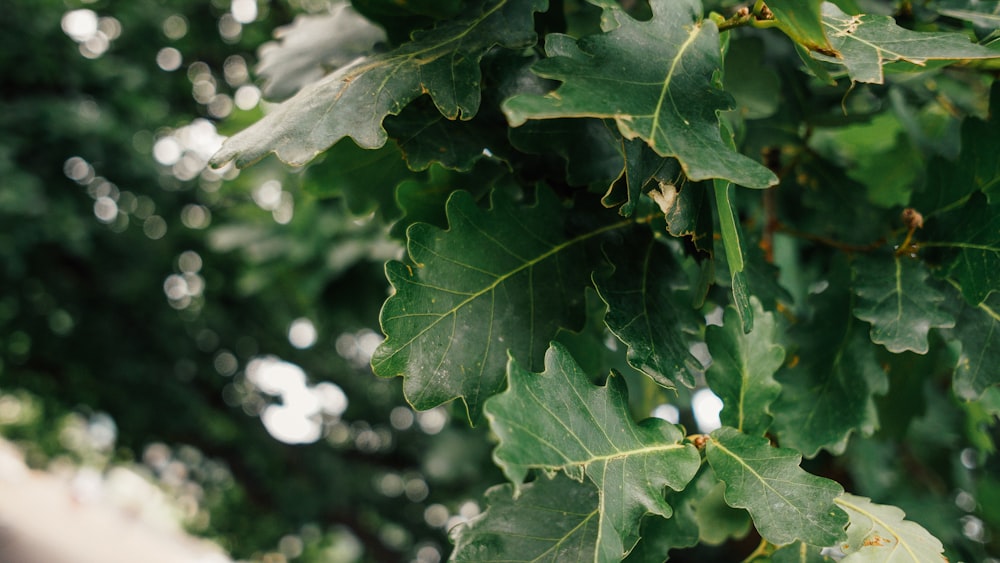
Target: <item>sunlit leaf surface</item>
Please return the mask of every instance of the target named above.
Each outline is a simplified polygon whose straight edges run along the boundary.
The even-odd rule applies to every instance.
[[[941,542],[920,525],[905,519],[906,514],[896,506],[876,504],[864,497],[845,493],[834,502],[847,513],[851,521],[847,528],[847,541],[839,545],[847,557],[841,560],[845,563],[940,563],[947,561],[943,555],[943,547]]]

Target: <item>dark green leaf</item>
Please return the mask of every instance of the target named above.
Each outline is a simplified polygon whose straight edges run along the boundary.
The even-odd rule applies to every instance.
[[[962,295],[968,303],[974,305],[983,302],[993,291],[1000,291],[1000,246],[1000,205],[989,205],[981,192],[976,192],[958,209],[938,216],[927,223],[927,233],[919,246],[933,250],[933,256],[944,263],[947,275],[958,282]]]
[[[754,309],[755,326],[753,331],[747,334],[742,331],[738,313],[733,306],[725,308],[723,326],[709,326],[706,330],[706,342],[712,357],[712,363],[706,373],[706,379],[711,389],[722,399],[724,407],[720,414],[723,425],[732,426],[749,435],[763,435],[771,423],[770,405],[779,395],[781,388],[772,376],[784,362],[785,350],[779,345],[780,333],[772,313],[764,311],[759,301],[753,296],[750,303]]]
[[[322,159],[310,165],[304,173],[303,185],[306,191],[318,197],[342,196],[351,212],[356,215],[364,215],[375,211],[387,221],[399,217],[400,213],[395,197],[396,186],[405,180],[414,178],[413,172],[409,170],[397,145],[392,141],[375,150],[360,149],[351,139],[344,139],[325,153]]]
[[[872,395],[887,392],[887,379],[876,358],[876,349],[867,334],[867,327],[852,317],[852,299],[848,291],[846,265],[837,264],[829,280],[830,287],[816,297],[816,309],[810,322],[789,328],[791,339],[798,347],[788,368],[780,370],[776,378],[782,386],[782,393],[772,407],[773,427],[782,445],[798,449],[807,457],[814,457],[822,448],[838,454],[843,452],[850,434],[857,431],[870,436],[878,424]]]
[[[928,284],[929,273],[923,263],[907,257],[878,255],[857,257],[852,266],[854,271],[853,290],[858,298],[854,308],[854,316],[871,324],[870,336],[874,343],[884,345],[891,353],[910,351],[920,354],[926,354],[928,350],[927,334],[931,328],[949,328],[955,325],[955,318],[941,307],[945,296]]]
[[[749,302],[750,292],[749,286],[744,269],[744,251],[742,247],[742,238],[733,207],[733,187],[731,183],[721,180],[714,180],[714,193],[719,218],[721,237],[731,278],[733,301],[740,318],[743,332],[748,333],[752,330],[754,322],[753,313]]]
[[[419,98],[402,110],[398,116],[388,116],[383,125],[389,135],[397,141],[406,158],[407,163],[412,170],[424,170],[433,163],[438,163],[447,168],[460,171],[469,171],[480,160],[510,153],[504,129],[495,127],[493,123],[483,118],[481,113],[470,121],[446,119],[433,106],[427,98]]]
[[[277,28],[273,34],[278,42],[265,44],[260,49],[256,73],[264,79],[263,94],[268,99],[281,100],[289,97],[305,86],[360,57],[372,54],[376,45],[386,40],[385,31],[356,12],[350,4],[343,3],[334,6],[329,13],[320,15],[298,15],[290,25]]]
[[[700,363],[691,355],[689,348],[699,331],[700,319],[692,307],[688,289],[688,279],[669,248],[652,238],[628,241],[624,246],[606,247],[608,258],[616,270],[607,277],[595,279],[595,284],[602,298],[609,306],[606,322],[609,329],[629,347],[628,360],[631,365],[649,375],[662,386],[673,387],[675,382],[690,387],[694,386],[694,376],[702,371]]]
[[[486,402],[485,412],[492,430],[500,440],[493,457],[513,483],[521,484],[529,468],[564,471],[570,477],[581,481],[585,476],[598,487],[600,520],[597,551],[622,557],[639,539],[640,520],[647,512],[669,517],[673,511],[664,498],[665,486],[680,491],[693,478],[700,465],[700,457],[694,446],[681,443],[684,437],[678,427],[654,417],[636,425],[630,417],[624,380],[612,373],[605,387],[594,386],[562,346],[554,342],[545,357],[545,372],[537,374],[524,370],[512,359],[508,366],[508,389]]]
[[[478,421],[483,401],[502,388],[508,351],[531,368],[540,364],[548,343],[560,327],[576,329],[584,322],[584,291],[593,266],[584,249],[584,243],[627,224],[625,220],[571,236],[567,231],[568,211],[561,208],[549,190],[540,188],[535,206],[518,206],[507,197],[494,191],[492,210],[480,210],[467,192],[457,191],[447,200],[448,231],[418,222],[407,230],[410,265],[392,261],[385,269],[396,293],[385,302],[380,321],[387,338],[372,357],[374,372],[384,376],[403,375],[406,398],[418,409],[426,409],[462,397],[472,421]]]
[[[956,323],[953,333],[961,344],[961,350],[955,370],[954,381],[955,393],[964,400],[977,400],[987,388],[1000,384],[1000,306],[1000,294],[993,293],[984,302],[975,307],[964,305]]]
[[[836,482],[809,474],[800,468],[801,455],[795,450],[772,447],[767,439],[748,436],[730,427],[722,427],[712,433],[706,448],[707,458],[719,479],[726,484],[725,501],[732,506],[747,509],[762,537],[773,543],[780,545],[799,540],[815,545],[829,545],[843,539],[847,516],[834,505],[834,500],[844,492]]]
[[[471,119],[479,109],[481,75],[478,62],[488,50],[497,45],[512,48],[527,46],[534,42],[533,13],[545,7],[546,0],[497,0],[486,5],[481,12],[467,19],[450,21],[431,30],[414,33],[413,40],[389,52],[357,60],[305,88],[250,127],[226,141],[212,161],[218,165],[235,159],[237,166],[246,166],[273,152],[283,161],[293,164],[304,164],[346,136],[351,136],[363,148],[380,148],[388,139],[382,123],[386,116],[399,114],[406,105],[422,94],[428,94],[440,112],[449,119]]]
[[[737,114],[744,119],[759,119],[769,117],[777,111],[780,99],[780,83],[777,74],[764,64],[764,43],[755,37],[745,39],[733,39],[725,55],[725,65],[724,88],[735,98]]]
[[[847,528],[847,541],[840,546],[847,556],[840,561],[847,563],[856,563],[880,561],[896,563],[946,563],[941,542],[921,526],[911,521],[905,520],[905,513],[895,506],[876,504],[867,498],[845,493],[834,502],[847,513],[851,520]]]
[[[637,139],[620,139],[625,164],[619,176],[602,199],[602,204],[609,207],[621,204],[619,211],[622,216],[628,217],[632,215],[646,185],[650,183],[660,171],[671,164],[676,164],[676,160],[668,160],[659,156],[645,143]],[[615,195],[623,184],[627,195],[624,199]]]
[[[509,131],[510,141],[516,149],[532,154],[555,154],[565,161],[565,178],[572,185],[583,186],[594,185],[604,190],[620,175],[624,165],[621,142],[618,136],[605,121],[594,119],[560,119],[534,122]]]
[[[824,0],[769,0],[767,5],[774,15],[778,28],[800,45],[811,51],[817,51],[832,56],[836,55],[826,35],[821,15],[821,6]]]
[[[835,57],[812,52],[813,56],[821,60],[845,66],[852,81],[882,84],[883,80],[882,64],[895,61],[906,61],[920,66],[931,60],[956,60],[998,58],[1000,53],[970,42],[967,36],[959,33],[915,32],[897,26],[892,17],[873,15],[848,15],[829,1],[822,5],[823,22],[832,47],[841,56]]]
[[[492,487],[486,494],[488,509],[473,520],[454,529],[451,534],[455,547],[451,556],[452,561],[589,561],[613,561],[610,553],[597,552],[599,536],[599,494],[590,482],[578,482],[559,474],[551,479],[540,477],[534,482],[522,486],[516,497],[512,486],[506,485]]]
[[[567,117],[597,117],[614,119],[624,138],[643,138],[659,155],[676,157],[690,179],[724,178],[748,187],[763,188],[777,183],[775,176],[760,164],[732,150],[720,136],[717,112],[732,108],[730,96],[713,86],[713,76],[720,70],[720,53],[717,27],[709,20],[702,20],[697,0],[652,0],[653,18],[646,22],[635,21],[616,5],[605,7],[605,18],[618,24],[610,32],[577,40],[553,33],[546,37],[546,51],[549,57],[536,64],[534,69],[539,75],[564,81],[557,90],[544,96],[522,95],[508,99],[502,106],[512,125],[517,126],[530,119],[547,119]]]

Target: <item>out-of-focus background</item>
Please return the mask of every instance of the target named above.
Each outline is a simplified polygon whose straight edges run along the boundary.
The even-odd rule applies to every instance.
[[[261,117],[261,90],[253,75],[257,48],[297,14],[328,13],[332,2],[312,0],[6,0],[0,10],[0,456],[0,561],[207,561],[438,561],[447,555],[446,529],[479,513],[484,488],[503,479],[490,462],[486,431],[455,422],[443,408],[415,414],[401,398],[399,381],[373,377],[367,363],[380,338],[375,322],[387,289],[382,264],[401,253],[375,222],[348,212],[339,200],[319,200],[306,195],[309,183],[325,182],[321,164],[306,176],[269,160],[245,171],[205,167],[223,138]],[[211,541],[212,547],[181,536],[185,532]]]

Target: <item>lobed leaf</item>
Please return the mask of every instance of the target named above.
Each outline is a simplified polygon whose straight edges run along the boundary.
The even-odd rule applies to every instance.
[[[421,222],[408,227],[408,252],[413,265],[390,261],[385,271],[396,292],[384,304],[380,320],[386,339],[375,352],[371,365],[378,376],[405,376],[403,388],[408,401],[417,409],[427,409],[460,397],[464,401],[471,421],[478,422],[484,400],[502,389],[508,352],[530,367],[540,365],[546,347],[560,327],[578,329],[585,319],[584,294],[593,266],[585,250],[586,244],[600,235],[630,224],[626,220],[570,234],[570,211],[561,207],[549,190],[539,188],[535,206],[519,206],[499,192],[494,192],[491,210],[479,209],[468,192],[458,191],[449,196],[446,207],[449,229],[444,231]]]
[[[773,314],[764,311],[757,297],[751,297],[751,305],[754,309],[755,327],[750,333],[743,333],[738,313],[732,305],[724,310],[723,326],[707,326],[705,339],[712,357],[712,363],[706,373],[706,380],[712,391],[722,399],[724,406],[720,414],[722,424],[733,427],[749,435],[763,435],[770,425],[772,417],[769,413],[771,403],[780,395],[781,387],[772,376],[782,366],[785,356],[785,349],[778,344],[780,333]]]
[[[862,256],[856,258],[852,267],[854,272],[853,289],[858,298],[853,310],[856,317],[871,324],[870,336],[874,343],[884,345],[889,352],[898,353],[908,351],[923,355],[929,351],[927,336],[930,328],[949,328],[955,325],[955,318],[940,308],[945,296],[927,283],[929,273],[923,263],[906,257]]]
[[[767,439],[748,436],[730,427],[722,427],[712,433],[706,447],[706,456],[719,479],[726,483],[725,500],[731,506],[748,509],[761,536],[770,542],[780,545],[799,540],[815,545],[829,545],[843,538],[848,516],[834,505],[834,500],[844,492],[836,482],[809,474],[800,468],[801,455],[795,450],[772,447]]]
[[[669,517],[673,510],[664,498],[665,486],[680,491],[692,480],[700,465],[700,457],[693,445],[681,443],[684,437],[679,428],[655,417],[638,424],[633,422],[629,413],[626,384],[620,376],[612,374],[604,387],[595,386],[561,345],[554,342],[546,354],[544,372],[536,374],[522,368],[512,358],[508,366],[508,389],[486,402],[485,412],[492,430],[500,440],[493,457],[517,488],[531,468],[562,471],[572,478],[583,481],[584,475],[597,486],[599,499],[598,552],[617,555],[619,561],[638,541],[641,518],[648,513]]]
[[[695,375],[702,372],[701,364],[688,350],[698,332],[701,321],[691,305],[686,275],[668,248],[650,236],[645,240],[626,241],[626,245],[606,248],[607,257],[615,269],[609,276],[595,279],[595,285],[601,297],[608,306],[606,321],[608,328],[628,346],[627,358],[630,365],[645,373],[662,386],[672,388],[676,382],[693,388]]]
[[[1000,276],[995,275],[1000,269],[1000,204],[989,205],[981,192],[975,192],[961,207],[935,218],[933,223],[929,222],[925,241],[919,246],[933,250],[944,263],[946,274],[958,282],[961,292],[967,303],[974,305],[981,303],[992,293],[1000,290]]]
[[[905,61],[922,67],[928,60],[957,60],[999,58],[1000,53],[970,42],[967,36],[960,33],[936,32],[916,32],[897,26],[892,17],[873,15],[848,15],[831,2],[824,2],[822,6],[823,24],[832,47],[840,56],[832,56],[811,52],[812,57],[844,66],[852,81],[881,84],[884,80],[882,66],[888,62]]]
[[[844,451],[850,434],[854,432],[870,435],[879,426],[873,396],[888,392],[888,379],[876,356],[876,348],[871,341],[863,324],[852,316],[853,298],[849,290],[848,267],[843,261],[831,262],[826,290],[812,298],[812,319],[797,326],[793,325],[788,332],[795,356],[775,377],[782,386],[781,396],[772,405],[773,427],[782,445],[797,449],[807,457],[813,457],[823,448],[837,455]]]
[[[603,3],[605,20],[617,23],[601,26],[611,31],[578,40],[552,33],[546,37],[546,58],[532,68],[537,74],[564,82],[559,88],[543,96],[524,94],[508,98],[501,107],[515,128],[530,119],[547,119],[569,117],[594,117],[614,119],[622,135],[627,139],[642,138],[660,155],[676,157],[690,179],[723,178],[747,187],[764,188],[777,183],[775,175],[759,163],[733,150],[720,136],[718,112],[733,108],[731,97],[715,86],[714,77],[721,69],[718,30],[712,20],[702,20],[700,3],[696,0],[652,0],[653,18],[644,22],[634,20],[617,5]]]
[[[516,495],[510,485],[495,486],[486,492],[488,508],[476,518],[453,529],[450,535],[455,545],[450,561],[547,561],[555,563],[562,561],[619,561],[611,556],[597,552],[599,537],[599,503],[597,490],[592,484],[579,482],[558,474],[551,479],[543,477],[520,487],[520,493]]]
[[[227,140],[211,161],[217,165],[233,160],[241,167],[251,164],[272,152],[285,162],[296,165],[304,164],[347,135],[364,148],[382,147],[388,136],[381,123],[389,114],[396,115],[419,95],[428,94],[441,113],[449,119],[471,119],[479,110],[481,74],[478,61],[494,46],[513,48],[531,45],[537,39],[533,27],[533,13],[546,8],[548,0],[493,0],[484,2],[476,14],[443,23],[430,30],[415,32],[412,40],[389,52],[355,60],[320,80],[307,86],[250,127]]]
[[[274,33],[276,41],[264,44],[259,50],[259,61],[255,70],[264,81],[262,89],[264,97],[274,100],[282,100],[291,96],[303,87],[360,57],[371,55],[378,43],[385,42],[387,38],[383,30],[360,14],[348,3],[334,5],[328,14],[314,15],[298,15],[290,25],[277,28]]]
[[[845,493],[834,502],[848,514],[850,522],[847,528],[847,541],[839,546],[846,555],[841,561],[847,563],[881,562],[888,563],[940,563],[948,560],[942,555],[943,547],[940,541],[921,526],[913,522],[905,520],[905,513],[895,506],[875,504],[868,498]]]

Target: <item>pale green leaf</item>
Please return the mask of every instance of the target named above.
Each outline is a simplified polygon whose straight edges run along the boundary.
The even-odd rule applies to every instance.
[[[774,174],[757,162],[733,150],[720,136],[718,112],[733,108],[731,97],[715,86],[714,76],[720,69],[720,49],[717,26],[710,20],[703,20],[698,0],[652,0],[652,20],[637,22],[615,5],[605,6],[605,18],[618,24],[605,33],[575,40],[567,36],[551,34],[546,37],[546,51],[549,57],[536,64],[533,70],[542,76],[564,81],[559,88],[545,96],[519,95],[506,100],[502,107],[512,125],[518,126],[530,119],[547,119],[567,117],[596,117],[614,119],[624,138],[643,138],[659,155],[677,157],[689,179],[724,178],[748,187],[763,188],[778,183]]]
[[[404,393],[413,406],[423,410],[461,397],[473,422],[479,419],[483,401],[502,389],[508,351],[529,367],[540,366],[548,343],[560,328],[579,329],[585,318],[584,288],[588,286],[594,262],[587,256],[585,245],[603,233],[627,226],[625,220],[569,234],[571,214],[557,202],[549,190],[539,189],[535,206],[517,205],[500,192],[494,192],[492,209],[481,210],[466,191],[452,193],[445,207],[450,228],[446,230],[418,222],[407,230],[410,264],[390,261],[385,271],[396,292],[384,304],[380,320],[386,339],[377,349],[372,360],[373,371],[382,376],[404,375]]]
[[[883,345],[892,353],[907,351],[923,354],[928,352],[927,334],[931,328],[949,328],[955,325],[955,318],[941,307],[945,296],[928,284],[929,273],[923,263],[907,257],[877,255],[856,257],[853,266],[854,274],[853,291],[859,297],[853,311],[856,317],[871,324],[870,336],[873,342]]]
[[[700,319],[691,305],[687,276],[669,249],[651,237],[627,241],[623,246],[607,246],[606,252],[615,269],[608,277],[594,279],[600,296],[609,306],[606,321],[608,328],[629,347],[627,358],[630,365],[644,372],[664,387],[673,387],[676,382],[693,388],[695,375],[702,371],[701,365],[688,350],[699,331]]]
[[[825,2],[822,6],[823,23],[832,48],[840,54],[836,57],[811,52],[812,56],[821,60],[845,66],[852,81],[881,84],[884,80],[882,66],[888,62],[903,61],[923,66],[929,60],[957,60],[999,58],[1000,53],[970,42],[968,37],[959,33],[937,32],[916,32],[897,26],[892,17],[873,15],[847,15],[833,3]]]
[[[362,148],[378,148],[386,142],[387,135],[381,124],[386,116],[399,114],[406,105],[422,94],[429,95],[440,112],[449,119],[471,119],[479,109],[481,76],[479,61],[494,45],[515,48],[534,44],[533,14],[547,5],[546,0],[499,0],[485,5],[479,13],[442,24],[430,30],[415,33],[412,40],[386,53],[358,59],[304,88],[253,125],[227,140],[212,161],[218,165],[235,159],[237,166],[247,166],[272,152],[289,164],[304,164],[345,136],[351,136]]]
[[[262,89],[264,97],[274,100],[286,99],[303,87],[321,78],[326,74],[351,62],[358,57],[371,55],[378,43],[385,42],[387,38],[384,30],[356,12],[349,3],[336,4],[327,14],[298,15],[290,25],[277,28],[274,33],[276,41],[262,45],[259,50],[259,60],[255,71],[264,81]]]
[[[840,561],[843,563],[946,563],[941,542],[921,526],[911,521],[905,520],[905,513],[895,506],[875,504],[867,498],[845,493],[834,502],[847,513],[851,521],[847,528],[847,541],[839,546],[847,556]]]
[[[847,515],[834,505],[834,500],[844,492],[841,486],[833,481],[809,474],[800,468],[801,455],[795,450],[772,447],[766,438],[748,436],[730,427],[722,427],[712,433],[706,447],[707,458],[719,479],[726,483],[725,500],[730,506],[748,509],[758,531],[767,541],[780,545],[799,540],[815,545],[830,545],[844,538],[843,529],[847,522]]]
[[[621,560],[603,556],[596,551],[599,538],[599,502],[597,490],[591,483],[574,481],[562,475],[557,475],[551,479],[542,476],[533,482],[523,486],[516,496],[511,485],[496,486],[487,491],[486,500],[488,507],[482,514],[452,530],[450,534],[455,546],[449,560],[463,562],[508,561],[557,563],[567,561],[589,562]]]
[[[763,435],[770,425],[772,417],[769,413],[770,405],[779,395],[781,388],[772,376],[784,362],[785,351],[779,344],[780,332],[772,312],[765,312],[756,297],[751,297],[751,305],[754,309],[755,327],[750,333],[743,333],[738,314],[734,307],[730,306],[725,309],[722,326],[709,326],[706,330],[706,342],[712,357],[712,363],[706,373],[706,379],[712,391],[722,399],[724,406],[720,414],[723,425],[732,426],[749,435]]]
[[[669,517],[673,511],[664,498],[665,487],[680,491],[692,480],[700,465],[700,457],[694,446],[682,443],[684,436],[678,427],[657,418],[650,418],[637,425],[629,414],[626,385],[621,376],[612,374],[604,387],[595,386],[561,345],[554,343],[545,356],[545,372],[536,374],[521,368],[513,358],[508,367],[508,389],[486,402],[485,411],[492,430],[500,440],[493,457],[515,485],[520,484],[530,468],[552,471],[559,470],[578,480],[589,479],[598,487],[600,516],[598,552],[616,553],[619,559],[638,542],[641,518],[648,513]]]

